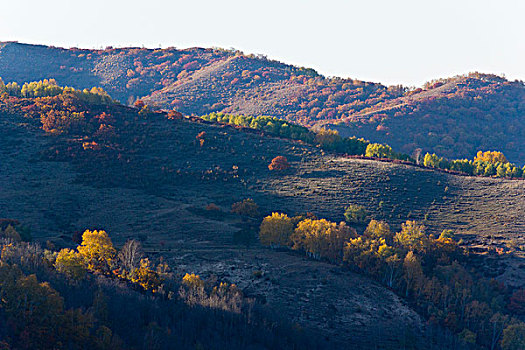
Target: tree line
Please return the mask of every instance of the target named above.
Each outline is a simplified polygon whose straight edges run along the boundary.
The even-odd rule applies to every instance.
[[[438,236],[427,235],[425,226],[415,221],[406,221],[397,233],[384,221],[370,220],[363,234],[359,234],[345,222],[337,223],[322,219],[300,216],[290,217],[284,213],[275,212],[263,219],[258,233],[261,244],[276,248],[286,248],[302,252],[314,259],[325,260],[335,264],[341,264],[350,269],[370,276],[408,300],[433,324],[444,326],[456,334],[464,346],[475,345],[487,348],[518,349],[525,347],[525,324],[522,320],[525,315],[525,289],[511,291],[503,283],[485,278],[468,268],[468,252],[456,241],[453,231],[445,230]],[[357,222],[353,214],[357,209],[347,210],[349,222]]]
[[[52,97],[64,94],[72,94],[84,101],[94,104],[111,104],[116,102],[101,88],[95,87],[88,89],[79,90],[71,87],[63,87],[58,85],[55,79],[46,79],[39,81],[24,83],[21,88],[16,82],[11,82],[6,85],[0,77],[0,96],[4,93],[13,97],[27,98],[48,97]]]
[[[120,249],[115,248],[106,232],[85,230],[82,241],[76,249],[65,248],[59,251],[44,249],[37,243],[20,242],[19,226],[8,225],[5,229],[0,229],[0,349],[131,349],[243,349],[261,346],[265,348],[306,348],[321,349],[327,346],[324,340],[291,327],[286,321],[245,297],[235,285],[201,277],[190,272],[182,276],[174,274],[163,260],[154,263],[146,257],[139,242],[131,239]]]
[[[426,153],[421,163],[419,158],[396,152],[389,145],[378,143],[372,143],[361,138],[351,137],[341,137],[337,131],[323,128],[312,130],[275,117],[263,116],[258,117],[220,113],[212,113],[200,117],[204,120],[251,128],[267,132],[285,138],[302,141],[328,151],[373,158],[400,160],[416,164],[422,163],[425,167],[431,167],[460,173],[468,175],[504,178],[524,178],[525,166],[521,168],[509,162],[501,152],[495,151],[478,152],[474,160],[461,159],[449,160],[434,154]]]

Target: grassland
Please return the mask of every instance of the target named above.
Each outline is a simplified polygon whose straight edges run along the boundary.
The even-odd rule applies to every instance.
[[[121,149],[122,163],[109,156],[101,158],[87,150],[74,157],[51,161],[50,150],[58,152],[86,141],[44,134],[19,116],[1,115],[0,120],[0,149],[2,160],[0,164],[0,216],[15,218],[31,226],[36,239],[61,247],[71,245],[72,233],[89,228],[105,228],[119,246],[130,238],[142,239],[148,253],[161,255],[173,263],[179,273],[192,272],[238,284],[249,295],[276,310],[303,328],[323,331],[325,335],[342,342],[352,340],[357,348],[374,339],[383,347],[400,347],[416,334],[424,342],[425,327],[420,317],[391,292],[366,278],[325,263],[312,261],[296,254],[274,251],[261,247],[254,239],[248,247],[235,239],[240,227],[254,227],[244,234],[255,236],[257,222],[228,213],[231,203],[246,198],[253,198],[265,213],[280,210],[291,214],[308,212],[337,221],[342,220],[345,207],[351,203],[364,205],[372,217],[388,221],[396,229],[407,219],[425,222],[429,233],[438,233],[447,228],[453,229],[465,239],[465,244],[481,253],[498,259],[480,261],[490,274],[516,285],[523,284],[523,243],[525,196],[525,182],[455,176],[409,166],[337,157],[300,143],[240,131],[233,128],[184,119],[168,120],[158,115],[151,116],[141,129],[141,140]],[[272,173],[266,166],[277,155],[285,155],[293,166],[286,173]],[[221,210],[212,212],[204,208],[211,203],[217,204]],[[203,146],[196,139],[196,135],[205,131]],[[504,248],[503,254],[496,253],[494,248]]]

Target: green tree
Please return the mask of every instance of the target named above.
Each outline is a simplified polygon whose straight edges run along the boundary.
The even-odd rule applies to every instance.
[[[394,153],[392,149],[389,145],[385,145],[377,143],[372,143],[367,146],[365,153],[365,156],[369,157],[382,158],[388,158],[393,159],[394,157]]]
[[[425,226],[419,224],[415,221],[411,221],[409,220],[402,224],[402,228],[400,232],[396,233],[394,238],[397,243],[402,246],[410,250],[419,250],[426,246]]]
[[[367,211],[366,210],[363,206],[352,204],[350,204],[346,209],[344,214],[345,220],[345,221],[349,223],[360,224],[366,222],[368,215]]]

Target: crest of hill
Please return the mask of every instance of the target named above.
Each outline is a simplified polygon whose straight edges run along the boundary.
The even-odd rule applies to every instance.
[[[470,158],[480,150],[497,149],[503,152],[511,160],[521,163],[525,162],[525,146],[522,141],[525,137],[525,87],[522,81],[510,81],[494,75],[472,73],[467,75],[430,82],[423,88],[412,91],[399,98],[382,103],[338,121],[322,122],[323,125],[330,125],[345,135],[358,135],[371,140],[384,142],[403,152],[411,153],[419,147],[425,152],[436,153],[449,158]]]
[[[124,103],[131,103],[140,98],[160,109],[175,109],[187,114],[199,115],[214,112],[255,115],[270,115],[308,126],[329,125],[337,129],[345,136],[363,137],[375,142],[386,143],[409,155],[417,149],[451,158],[472,158],[478,150],[498,150],[503,152],[511,162],[525,163],[525,147],[522,141],[525,137],[525,89],[522,82],[512,82],[497,76],[477,73],[429,82],[422,88],[411,90],[400,85],[388,87],[380,84],[351,79],[323,77],[312,69],[301,68],[270,60],[262,56],[247,55],[231,50],[194,48],[184,49],[109,48],[102,50],[69,49],[14,43],[1,43],[0,48],[0,76],[6,81],[16,81],[20,83],[54,77],[59,84],[81,89],[100,86],[116,99]]]

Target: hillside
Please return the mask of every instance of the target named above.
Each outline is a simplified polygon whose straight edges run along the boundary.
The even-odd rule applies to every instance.
[[[348,204],[362,204],[376,220],[386,220],[396,232],[407,219],[424,222],[429,233],[439,234],[444,229],[453,229],[467,246],[488,258],[470,262],[488,277],[495,277],[511,286],[523,287],[524,181],[461,177],[405,165],[347,158],[328,154],[318,148],[264,134],[177,116],[109,104],[92,103],[74,95],[62,94],[57,96],[37,99],[7,98],[0,105],[1,140],[0,217],[13,218],[31,226],[35,239],[60,247],[72,247],[75,232],[98,228],[106,229],[119,247],[128,239],[140,237],[148,254],[165,257],[180,275],[190,272],[236,284],[249,296],[305,329],[320,332],[332,341],[367,348],[371,339],[384,348],[402,347],[415,336],[422,343],[433,336],[420,316],[398,296],[370,278],[339,266],[313,260],[292,252],[269,250],[256,241],[258,221],[230,213],[231,204],[252,197],[265,215],[277,210],[293,214],[312,212],[319,217],[340,221]],[[267,168],[275,156],[286,156],[292,168],[283,173],[274,173]],[[212,202],[219,208],[210,211]]]
[[[417,148],[451,158],[472,158],[478,150],[500,150],[513,162],[525,164],[525,152],[523,148],[523,125],[525,89],[522,83],[508,81],[500,77],[478,74],[436,80],[414,91],[401,86],[386,86],[354,79],[326,78],[309,69],[295,67],[261,57],[228,50],[194,48],[182,50],[173,49],[109,48],[102,50],[67,49],[3,42],[0,46],[0,75],[6,82],[15,81],[19,83],[53,77],[61,84],[83,89],[101,85],[113,97],[128,104],[140,98],[159,108],[177,110],[185,114],[200,115],[216,111],[254,115],[272,115],[309,126],[330,124],[346,135],[362,137],[378,142],[390,143],[396,150],[410,154]]]
[[[497,149],[503,151],[511,159],[523,163],[525,156],[525,149],[521,140],[525,139],[525,88],[522,82],[511,82],[496,76],[477,74],[471,74],[467,76],[440,80],[428,85],[426,89],[419,89],[404,96],[373,107],[337,122],[333,127],[340,131],[342,135],[358,135],[376,142],[384,142],[403,152],[411,153],[418,148],[450,158],[470,158],[479,150]]]
[[[161,115],[153,114],[142,119],[133,110],[122,107],[101,109],[117,118],[111,123],[117,130],[116,137],[109,139],[97,136],[87,139],[70,134],[55,135],[43,132],[33,120],[16,114],[4,105],[1,115],[2,149],[0,205],[0,217],[15,218],[31,226],[33,236],[40,242],[51,241],[55,247],[71,247],[74,233],[89,228],[105,228],[119,248],[128,239],[142,238],[145,251],[149,254],[166,259],[179,277],[188,272],[197,273],[203,277],[237,284],[248,295],[282,319],[315,334],[321,333],[333,344],[350,343],[359,348],[367,348],[368,341],[375,339],[385,347],[399,347],[408,338],[425,331],[420,317],[397,296],[369,279],[326,263],[312,261],[301,256],[270,250],[253,243],[249,248],[234,240],[235,232],[246,225],[245,219],[228,213],[231,203],[251,195],[270,210],[277,196],[270,191],[259,191],[254,188],[271,155],[281,148],[294,162],[310,152],[319,153],[299,145],[187,120],[169,120]],[[214,215],[203,208],[214,201],[222,208],[223,214]],[[206,132],[205,148],[201,148],[194,137],[202,131]],[[90,147],[92,139],[103,145],[101,153]],[[258,270],[264,278],[254,277]],[[102,110],[90,109],[96,114]]]

